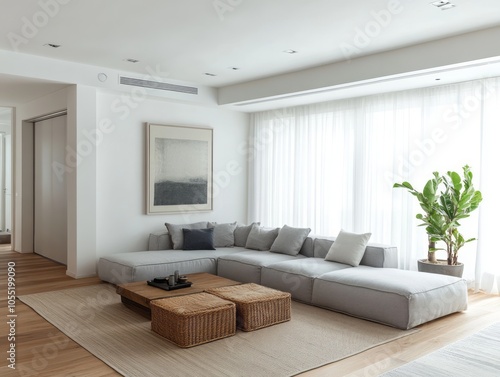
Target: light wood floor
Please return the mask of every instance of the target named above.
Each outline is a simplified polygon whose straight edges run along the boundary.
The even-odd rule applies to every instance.
[[[9,348],[7,339],[8,329],[6,324],[7,312],[7,267],[9,262],[16,262],[16,295],[22,295],[101,283],[98,278],[73,279],[65,275],[66,267],[34,254],[21,254],[10,251],[10,246],[0,245],[0,315],[2,324],[0,334],[0,376],[120,376],[116,372],[63,334],[17,299],[16,304],[16,344],[17,370],[13,371],[7,367],[6,354]],[[496,296],[469,292],[469,308],[466,312],[454,314],[420,326],[417,333],[371,349],[362,353],[301,375],[311,377],[324,376],[375,376],[465,337],[493,323],[500,321],[500,297]]]

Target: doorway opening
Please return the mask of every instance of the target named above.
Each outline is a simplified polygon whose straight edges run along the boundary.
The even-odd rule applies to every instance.
[[[5,245],[11,244],[12,224],[12,132],[13,110],[12,108],[4,107],[0,107],[0,244]]]

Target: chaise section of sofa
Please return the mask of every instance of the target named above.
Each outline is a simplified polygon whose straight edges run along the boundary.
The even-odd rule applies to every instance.
[[[449,276],[388,268],[380,269],[363,266],[339,271],[329,272],[319,276],[314,280],[312,299],[312,304],[402,329],[408,329],[449,314],[467,309],[467,285],[465,280]]]

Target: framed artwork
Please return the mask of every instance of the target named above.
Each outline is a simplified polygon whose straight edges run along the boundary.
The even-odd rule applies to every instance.
[[[212,187],[213,141],[213,129],[183,126],[148,124],[147,123],[147,214],[163,214],[176,212],[209,211],[213,209]]]

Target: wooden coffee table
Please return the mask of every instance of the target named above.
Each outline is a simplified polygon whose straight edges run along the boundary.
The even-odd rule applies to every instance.
[[[203,292],[208,289],[236,285],[241,283],[236,281],[214,275],[207,273],[197,273],[188,275],[188,281],[192,282],[192,286],[185,288],[169,291],[150,286],[144,281],[122,284],[118,285],[116,291],[121,297],[121,301],[125,306],[151,320],[150,301],[165,298],[187,295]]]

